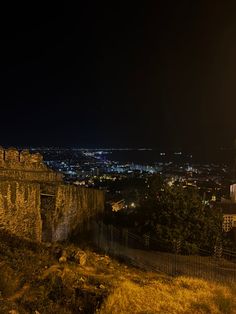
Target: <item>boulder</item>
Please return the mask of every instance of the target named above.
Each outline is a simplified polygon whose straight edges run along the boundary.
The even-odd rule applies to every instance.
[[[67,262],[67,256],[68,258],[67,253],[64,249],[62,252],[61,258],[60,256],[59,261],[59,263],[63,263]]]
[[[76,262],[82,266],[84,266],[86,264],[87,258],[87,254],[83,251],[79,251],[75,254],[74,258]]]

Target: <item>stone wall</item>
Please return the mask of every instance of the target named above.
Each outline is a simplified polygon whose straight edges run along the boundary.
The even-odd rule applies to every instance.
[[[24,150],[20,152],[13,148],[5,150],[0,147],[0,228],[4,228],[19,236],[28,238],[39,241],[55,241],[64,240],[76,229],[104,210],[104,192],[93,189],[89,189],[63,184],[63,178],[61,174],[50,169],[44,164],[41,154],[30,154],[29,151]]]
[[[52,217],[52,229],[53,227],[52,235],[53,233],[52,241],[65,240],[71,232],[78,228],[78,226],[84,224],[88,221],[93,217],[100,213],[104,211],[104,192],[99,190],[93,189],[79,188],[74,186],[66,185],[59,185],[56,190],[55,206],[55,210]]]
[[[55,182],[62,181],[62,175],[59,173],[55,172],[51,170],[37,172],[33,171],[29,171],[12,169],[0,169],[0,178],[10,179],[22,181],[40,182],[44,183],[45,182]]]
[[[0,181],[0,228],[4,228],[19,236],[32,239],[33,240],[50,242],[65,240],[76,229],[104,210],[104,192],[94,189],[89,189],[68,185],[45,185],[42,190],[40,184],[28,182]]]
[[[0,181],[0,227],[6,229],[19,236],[32,239],[33,240],[41,241],[42,226],[40,208],[40,188],[39,184],[33,183],[29,183],[10,181]]]
[[[0,146],[0,177],[4,178],[15,179],[24,181],[47,182],[53,182],[53,181],[57,182],[63,180],[63,175],[48,168],[43,162],[43,157],[38,153],[30,154],[28,150],[23,150],[20,152],[14,148],[4,149]]]

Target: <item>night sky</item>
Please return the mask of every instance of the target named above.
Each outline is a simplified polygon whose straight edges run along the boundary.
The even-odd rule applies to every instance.
[[[231,145],[236,137],[236,1],[157,1],[143,1],[143,5],[138,6],[138,2],[111,1],[109,6],[103,5],[101,1],[80,1],[81,5],[74,7],[68,5],[49,7],[38,2],[32,6],[20,4],[16,7],[11,4],[1,10],[1,46],[0,70],[1,88],[0,99],[1,105],[0,144],[6,146],[28,146],[105,147],[150,147],[174,149],[211,148]]]

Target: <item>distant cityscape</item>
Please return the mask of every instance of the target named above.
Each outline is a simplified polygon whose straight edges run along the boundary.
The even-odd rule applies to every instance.
[[[229,186],[232,182],[232,161],[230,159],[223,161],[221,157],[215,160],[209,162],[198,160],[194,154],[180,151],[167,152],[163,151],[156,151],[149,148],[132,149],[130,148],[91,149],[83,148],[76,149],[42,148],[31,148],[31,151],[37,151],[42,154],[47,165],[53,169],[63,173],[66,181],[79,186],[99,188],[105,190],[107,195],[107,201],[116,204],[120,204],[124,207],[131,207],[138,206],[138,198],[134,199],[126,198],[125,187],[121,188],[122,183],[130,179],[137,180],[144,186],[148,184],[147,178],[155,174],[160,174],[169,185],[180,184],[184,187],[193,187],[199,191],[206,203],[219,201],[223,198],[229,198]]]

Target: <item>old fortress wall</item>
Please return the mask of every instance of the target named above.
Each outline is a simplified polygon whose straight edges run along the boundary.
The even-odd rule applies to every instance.
[[[15,179],[25,181],[50,182],[63,181],[63,177],[62,174],[56,172],[48,168],[43,162],[43,156],[38,153],[30,154],[28,150],[23,150],[20,152],[14,148],[10,148],[5,150],[0,146],[0,178],[4,178]]]
[[[4,228],[8,230],[17,235],[35,240],[41,240],[42,236],[42,223],[40,209],[40,187],[38,184],[13,181],[0,181],[0,227]]]
[[[56,241],[65,240],[70,234],[74,230],[104,210],[104,193],[99,190],[82,188],[63,183],[63,175],[50,169],[43,163],[43,157],[39,154],[31,154],[25,150],[20,152],[13,148],[5,150],[0,147],[0,228],[6,229],[19,236],[39,241]]]

